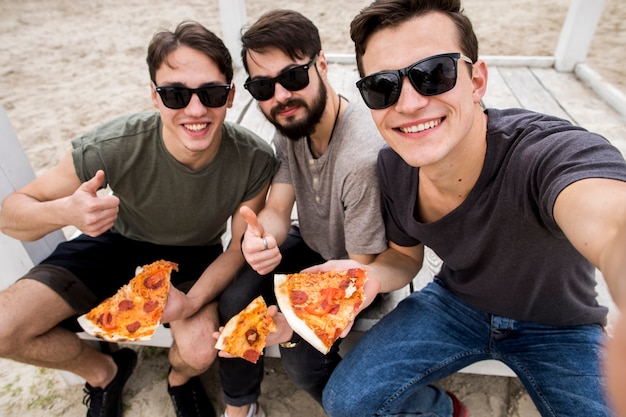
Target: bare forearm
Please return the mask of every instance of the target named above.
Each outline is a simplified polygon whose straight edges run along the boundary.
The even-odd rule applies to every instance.
[[[6,198],[2,205],[0,212],[0,230],[5,234],[19,240],[26,241],[34,241],[44,236],[49,233],[68,225],[64,215],[67,211],[65,208],[65,199],[61,199],[47,202],[40,202],[28,196],[17,193]]]
[[[259,215],[259,221],[263,227],[265,233],[274,236],[278,245],[282,244],[285,240],[288,234],[291,224],[290,212],[283,212],[267,206]]]
[[[616,232],[615,237],[606,244],[601,256],[599,268],[603,274],[608,286],[612,297],[615,302],[623,312],[626,308],[626,258],[624,255],[626,248],[626,225]]]
[[[407,285],[416,275],[421,267],[421,261],[419,262],[413,258],[390,249],[379,255],[373,263],[367,265],[368,272],[368,276],[379,281],[381,285],[380,292],[387,293],[401,288]]]

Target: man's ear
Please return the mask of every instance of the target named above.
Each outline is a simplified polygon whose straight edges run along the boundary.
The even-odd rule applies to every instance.
[[[322,78],[326,80],[328,68],[328,64],[323,50],[320,50],[316,63],[317,69]]]
[[[229,91],[227,102],[227,108],[231,108],[233,104],[236,91],[236,86],[232,81],[231,83],[231,87]]]
[[[158,94],[156,91],[156,87],[154,83],[155,82],[150,81],[149,87],[151,92],[151,99],[154,107],[158,110],[160,107],[159,99]]]
[[[480,103],[482,99],[486,92],[488,77],[488,70],[485,62],[481,60],[477,60],[472,66],[472,73],[473,95],[475,103]]]

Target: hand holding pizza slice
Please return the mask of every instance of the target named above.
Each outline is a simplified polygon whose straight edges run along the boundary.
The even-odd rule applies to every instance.
[[[82,328],[90,335],[112,342],[127,342],[149,340],[153,335],[159,323],[166,303],[170,285],[171,270],[178,270],[178,264],[168,261],[160,260],[151,264],[143,266],[136,276],[114,294],[87,313],[79,317],[78,321]]]
[[[343,271],[330,270],[325,272],[286,274],[275,274],[275,291],[279,308],[284,315],[292,329],[304,339],[322,353],[326,354],[348,325],[353,322],[366,297],[363,288],[366,281],[366,272],[362,269],[350,269]]]
[[[266,344],[267,335],[271,332],[276,332],[277,328],[273,320],[268,313],[268,308],[262,296],[259,296],[240,312],[229,320],[224,327],[218,339],[215,347],[234,356],[242,358],[252,363],[256,363],[262,354]]]

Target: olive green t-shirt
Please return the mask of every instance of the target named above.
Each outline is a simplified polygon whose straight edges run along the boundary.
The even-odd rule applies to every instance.
[[[106,177],[106,184],[120,200],[119,215],[112,229],[128,238],[157,244],[189,246],[218,244],[226,229],[227,221],[241,203],[256,196],[277,170],[279,164],[270,145],[252,132],[236,124],[225,122],[220,147],[214,160],[202,168],[194,171],[179,163],[167,150],[162,139],[162,123],[158,113],[150,112],[121,117],[111,121],[72,141],[74,165],[78,176],[82,181],[90,180],[99,169],[104,170]]]

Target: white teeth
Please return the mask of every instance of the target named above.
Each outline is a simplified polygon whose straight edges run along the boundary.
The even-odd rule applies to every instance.
[[[401,128],[399,129],[404,133],[415,133],[419,132],[435,127],[439,124],[439,121],[434,120],[429,122],[417,125],[418,126],[413,126]]]
[[[199,131],[206,128],[207,124],[205,123],[203,124],[188,124],[184,125],[186,129],[193,131]]]

